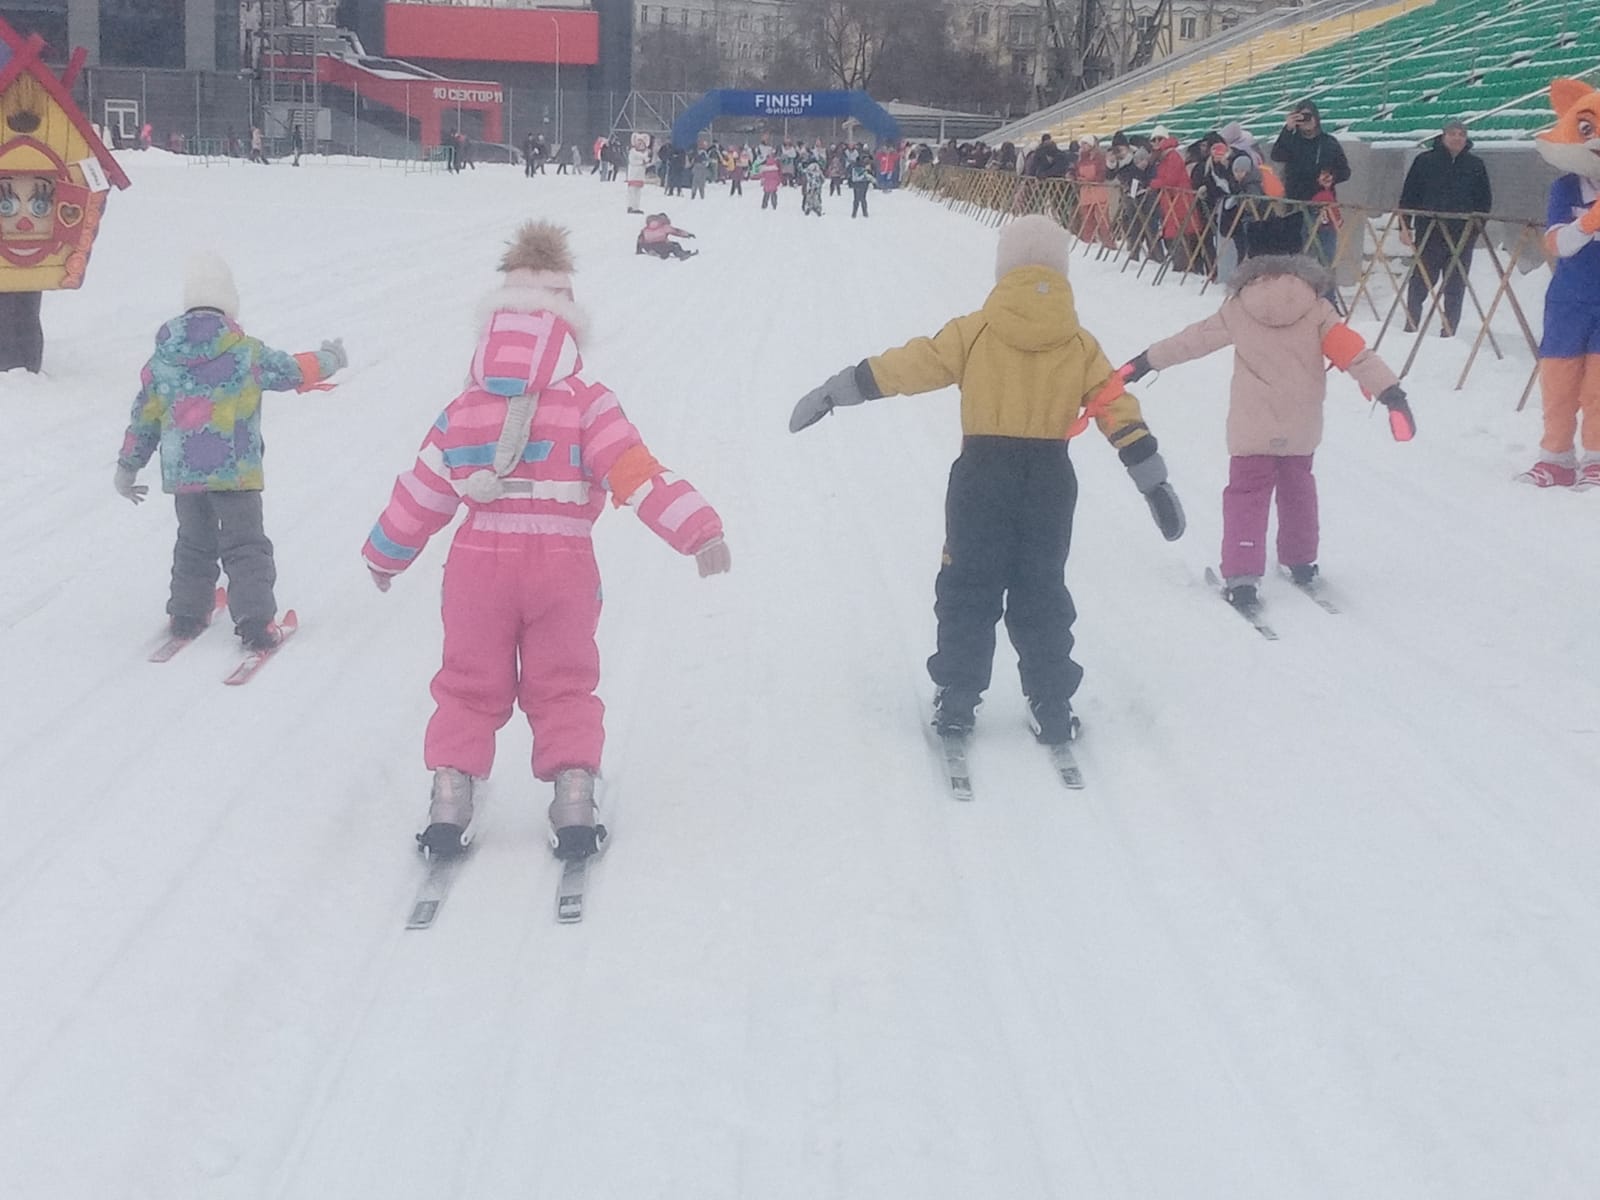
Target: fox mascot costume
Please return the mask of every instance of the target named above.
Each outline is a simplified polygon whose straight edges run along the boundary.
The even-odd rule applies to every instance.
[[[1552,129],[1536,135],[1540,156],[1565,174],[1552,183],[1548,203],[1546,249],[1555,267],[1546,295],[1540,365],[1544,426],[1539,462],[1518,478],[1541,487],[1600,488],[1600,91],[1577,80],[1562,78],[1551,82],[1551,103],[1558,119]],[[1576,455],[1581,425],[1582,462]]]

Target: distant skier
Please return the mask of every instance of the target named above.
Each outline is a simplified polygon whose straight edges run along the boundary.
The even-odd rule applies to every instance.
[[[864,219],[869,218],[868,205],[868,195],[873,183],[872,161],[867,151],[863,148],[858,151],[849,168],[848,179],[853,198],[851,214],[853,220],[858,214]]]
[[[197,637],[210,619],[220,569],[227,573],[229,610],[246,649],[268,650],[277,644],[274,550],[263,529],[261,403],[263,391],[312,390],[348,363],[341,338],[323,342],[319,351],[290,355],[247,335],[237,323],[240,299],[227,263],[215,254],[195,256],[186,269],[182,314],[165,323],[156,334],[156,351],[145,366],[113,480],[116,492],[138,505],[146,497],[148,487],[136,483],[137,474],[160,448],[163,490],[174,495],[178,526],[168,606],[171,635],[181,638]]]
[[[762,190],[762,209],[772,208],[776,212],[779,190],[783,182],[782,168],[776,157],[769,155],[761,164],[757,173]]]
[[[825,179],[822,166],[813,158],[807,162],[801,172],[802,182],[802,214],[823,215],[823,190]]]
[[[662,258],[685,259],[699,253],[688,249],[671,240],[674,236],[693,239],[696,235],[673,226],[667,214],[659,213],[650,215],[636,240],[636,254],[647,254]]]
[[[1004,610],[1036,736],[1044,744],[1062,744],[1074,738],[1078,724],[1071,703],[1083,673],[1071,656],[1075,610],[1064,580],[1078,484],[1068,452],[1071,440],[1093,420],[1117,451],[1165,538],[1173,541],[1184,531],[1184,514],[1141,409],[1092,336],[1079,325],[1067,274],[1070,236],[1049,217],[1030,214],[1004,226],[996,252],[996,284],[981,310],[951,321],[932,338],[919,338],[845,369],[798,401],[790,419],[790,432],[800,431],[838,408],[894,394],[916,394],[959,385],[963,446],[951,472],[947,495],[944,561],[936,582],[937,649],[927,666],[936,688],[934,726],[943,735],[966,733],[991,679],[996,623]]]
[[[1278,515],[1277,558],[1297,583],[1308,584],[1318,575],[1319,521],[1313,457],[1322,437],[1327,363],[1351,373],[1364,392],[1386,406],[1395,440],[1411,440],[1416,428],[1406,397],[1393,372],[1339,316],[1324,296],[1331,284],[1331,274],[1308,256],[1264,254],[1240,264],[1228,286],[1228,296],[1216,314],[1150,346],[1122,370],[1130,381],[1233,345],[1235,362],[1227,421],[1230,479],[1223,493],[1221,572],[1229,602],[1249,612],[1258,604],[1258,586],[1264,573],[1269,510],[1276,491]]]
[[[467,387],[428,430],[415,465],[401,476],[363,551],[376,586],[384,592],[464,503],[468,506],[445,567],[443,663],[430,688],[437,705],[425,736],[425,763],[435,774],[427,825],[417,840],[424,851],[441,857],[460,852],[473,811],[474,782],[490,775],[497,731],[520,705],[534,731],[533,775],[555,785],[549,815],[557,857],[584,858],[600,848],[593,797],[604,737],[596,630],[600,612],[600,580],[590,533],[609,493],[614,504],[630,504],[649,528],[680,553],[694,556],[702,577],[727,571],[731,563],[719,516],[688,482],[665,471],[649,452],[608,388],[583,378],[578,344],[586,323],[573,301],[573,262],[564,229],[541,221],[524,224],[500,263],[505,283],[480,304],[480,332]]]

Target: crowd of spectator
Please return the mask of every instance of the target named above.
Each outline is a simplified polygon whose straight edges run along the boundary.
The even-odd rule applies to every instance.
[[[938,165],[1015,174],[1012,211],[1033,211],[1039,206],[1037,181],[1067,180],[1072,200],[1061,215],[1081,239],[1227,282],[1241,260],[1264,254],[1304,253],[1334,267],[1344,224],[1338,189],[1351,178],[1351,166],[1338,140],[1323,128],[1317,104],[1307,99],[1294,106],[1271,144],[1261,142],[1236,121],[1183,143],[1161,124],[1146,133],[1117,132],[1105,147],[1092,135],[1057,140],[1047,133],[1026,151],[1014,143],[946,142],[935,155]],[[1487,173],[1460,121],[1452,121],[1411,164],[1400,201],[1400,237],[1413,252],[1406,289],[1407,327],[1418,328],[1428,296],[1439,292],[1442,334],[1450,337],[1458,326],[1473,246],[1493,202]]]

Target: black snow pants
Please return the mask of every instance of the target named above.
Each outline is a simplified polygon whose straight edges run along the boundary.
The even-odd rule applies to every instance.
[[[277,612],[274,591],[276,576],[272,544],[264,533],[261,491],[221,491],[177,494],[174,498],[178,521],[168,613],[174,616],[206,618],[211,612],[220,568],[227,572],[229,611],[235,623],[256,619],[271,620]]]
[[[1032,700],[1069,699],[1077,690],[1083,670],[1071,657],[1075,608],[1064,579],[1078,487],[1065,440],[969,436],[951,469],[946,500],[946,536],[943,564],[936,581],[937,650],[926,665],[935,684],[982,692],[990,684],[997,623],[1003,615],[1009,637],[1018,654],[1022,691]]]

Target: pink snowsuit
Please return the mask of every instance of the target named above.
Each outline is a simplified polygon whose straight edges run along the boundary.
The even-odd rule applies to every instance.
[[[596,631],[602,599],[590,532],[610,491],[614,504],[628,503],[654,532],[680,553],[693,554],[722,534],[720,517],[689,483],[665,472],[650,454],[609,388],[584,380],[574,326],[559,313],[543,308],[533,312],[495,311],[473,357],[470,386],[450,403],[426,436],[413,468],[401,475],[362,552],[371,568],[389,575],[403,571],[464,502],[469,512],[454,538],[445,569],[443,665],[430,686],[437,707],[425,734],[426,767],[452,767],[481,779],[492,769],[496,734],[519,703],[534,731],[533,774],[546,782],[569,766],[599,771],[604,735]],[[524,452],[501,478],[502,496],[486,501],[475,497],[493,491],[495,454],[512,400],[528,394],[535,400]]]
[[[654,216],[649,218],[639,236],[639,242],[646,246],[667,244],[672,236],[683,237],[690,236],[687,232],[672,225],[669,221]]]

